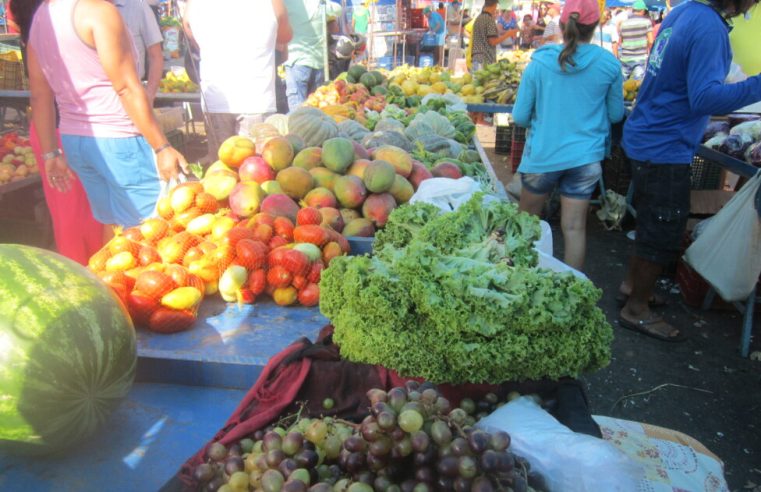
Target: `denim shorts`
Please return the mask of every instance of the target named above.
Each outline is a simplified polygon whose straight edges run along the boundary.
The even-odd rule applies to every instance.
[[[80,180],[86,192],[95,219],[101,223],[131,227],[137,225],[154,212],[160,189],[160,185],[154,152],[142,136],[114,138],[62,135],[61,140],[68,164]]]
[[[542,173],[521,173],[522,186],[530,192],[539,195],[550,194],[557,186],[561,195],[568,198],[583,200],[589,200],[593,193],[602,173],[600,162],[593,163],[561,171]]]
[[[637,214],[635,249],[636,256],[657,264],[665,266],[675,260],[682,250],[683,239],[690,210],[690,166],[686,164],[654,164],[646,162],[631,160],[634,191],[633,201]]]

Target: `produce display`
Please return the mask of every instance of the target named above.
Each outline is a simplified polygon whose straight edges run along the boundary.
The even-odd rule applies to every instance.
[[[398,208],[391,215],[385,229],[377,235],[373,257],[337,257],[322,274],[320,310],[335,326],[334,339],[345,359],[390,367],[406,377],[421,377],[437,383],[495,383],[570,376],[605,366],[609,362],[612,328],[596,304],[602,294],[590,281],[537,268],[537,256],[531,245],[541,236],[537,218],[517,211],[517,206],[499,200],[485,201],[480,193],[453,212],[441,214],[432,205],[416,204]]]
[[[372,389],[367,394],[371,404],[370,414],[359,424],[331,417],[287,419],[227,446],[217,442],[207,447],[207,461],[194,469],[198,490],[217,490],[223,492],[244,492],[256,490],[267,492],[371,492],[376,491],[401,492],[445,490],[487,492],[501,490],[508,491],[547,490],[543,477],[532,470],[528,461],[511,453],[511,436],[504,432],[489,433],[474,427],[476,410],[492,410],[499,400],[495,394],[488,394],[486,401],[477,403],[465,398],[455,409],[432,384],[411,381],[390,390]]]
[[[624,100],[631,102],[635,101],[640,87],[643,80],[633,78],[629,78],[623,82],[624,96]]]
[[[473,77],[480,87],[483,87],[482,96],[484,100],[492,101],[498,104],[512,104],[515,100],[522,72],[515,63],[504,59],[492,64],[487,65],[482,69],[475,72]]]
[[[199,86],[192,81],[190,79],[187,73],[184,69],[177,71],[174,69],[168,71],[159,83],[159,92],[166,93],[190,93],[199,91]]]
[[[134,379],[136,367],[136,344],[135,331],[127,313],[111,291],[90,272],[79,264],[49,251],[21,245],[0,244],[0,361],[0,447],[14,454],[39,454],[65,450],[94,434],[128,392]]]
[[[736,159],[743,160],[757,167],[761,167],[761,115],[736,115],[724,120],[710,122],[704,134],[703,145],[726,154]]]
[[[31,175],[38,174],[39,170],[31,145],[27,137],[19,136],[16,132],[11,132],[5,134],[0,137],[0,185],[10,182],[22,180]]]

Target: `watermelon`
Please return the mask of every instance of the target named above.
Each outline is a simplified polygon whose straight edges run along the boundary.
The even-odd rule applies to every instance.
[[[0,448],[24,454],[42,454],[64,449],[94,434],[128,392],[134,379],[137,361],[135,331],[126,309],[110,288],[85,268],[77,263],[52,252],[27,246],[0,244]]]

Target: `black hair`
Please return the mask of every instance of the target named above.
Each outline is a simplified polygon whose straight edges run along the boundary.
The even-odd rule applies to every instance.
[[[439,9],[443,9],[444,7],[444,5],[441,1],[438,6]]]
[[[21,38],[25,45],[28,41],[34,15],[37,9],[45,0],[15,0],[9,3],[9,7],[16,23],[19,27]]]
[[[485,0],[484,5],[484,7],[489,7],[494,6],[498,3],[497,0]]]
[[[575,12],[570,15],[567,23],[561,23],[560,25],[563,32],[564,47],[559,56],[558,60],[562,70],[566,71],[566,65],[576,66],[573,57],[577,50],[579,42],[589,42],[594,34],[598,21],[590,25],[578,23],[579,14]]]

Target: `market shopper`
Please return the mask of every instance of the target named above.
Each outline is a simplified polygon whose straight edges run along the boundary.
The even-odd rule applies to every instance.
[[[162,48],[163,36],[161,32],[154,12],[149,2],[145,0],[110,0],[119,11],[137,49],[136,56],[138,78],[146,80],[146,90],[148,95],[151,107],[156,96],[163,73],[164,61]],[[146,76],[146,56],[147,58],[147,79]]]
[[[203,0],[192,0],[187,3],[184,24],[186,34],[200,49],[200,72],[202,99],[206,116],[209,155],[216,155],[218,148],[224,140],[233,135],[249,135],[251,126],[263,122],[266,117],[276,112],[276,45],[288,43],[293,36],[283,0],[270,0],[266,2],[254,3],[243,0],[221,0],[213,3]],[[225,26],[226,36],[219,35],[221,25]],[[231,46],[246,47],[232,50]]]
[[[443,54],[446,35],[446,25],[444,19],[437,11],[433,11],[430,7],[425,7],[423,13],[427,19],[429,32],[433,34],[435,39],[435,43],[433,47],[434,51],[433,50],[434,66],[443,63]]]
[[[169,144],[153,114],[147,95],[138,77],[129,35],[117,9],[109,3],[96,0],[47,0],[39,6],[32,23],[28,47],[28,63],[34,124],[39,134],[45,169],[51,186],[62,192],[69,192],[76,174],[84,186],[95,218],[104,225],[104,236],[108,235],[111,225],[134,226],[153,213],[159,193],[159,177],[166,180],[177,177],[180,168],[186,169],[187,164],[183,156]],[[60,113],[60,131],[65,157],[58,145],[56,134],[56,102]]]
[[[690,164],[711,115],[723,115],[761,100],[761,75],[756,75],[741,83],[729,84],[724,83],[732,58],[729,37],[732,18],[746,13],[759,0],[701,0],[680,5],[665,18],[646,67],[646,74],[638,94],[637,103],[625,125],[622,145],[632,164],[634,199],[637,214],[636,239],[627,277],[620,287],[621,294],[628,297],[618,319],[621,326],[666,341],[683,341],[685,335],[651,310],[651,305],[660,302],[654,295],[655,284],[664,267],[676,259],[680,253],[690,207]]]
[[[522,25],[520,31],[520,49],[525,50],[531,49],[533,46],[534,33],[533,30],[533,17],[529,14],[524,15]]]
[[[522,183],[519,209],[536,215],[540,214],[549,195],[557,186],[561,196],[561,224],[565,247],[564,262],[580,271],[584,264],[586,244],[586,223],[589,201],[601,175],[601,162],[609,149],[611,124],[620,121],[624,115],[621,72],[619,63],[611,53],[591,43],[600,15],[597,0],[567,0],[559,22],[563,31],[564,45],[544,45],[535,52],[522,77],[513,113],[515,124],[529,129],[519,170]]]
[[[496,47],[509,37],[513,37],[520,31],[516,28],[510,29],[505,31],[500,35],[498,32],[495,19],[497,12],[497,0],[485,0],[481,13],[475,20],[472,30],[472,65],[474,72],[489,64],[496,62]]]
[[[549,19],[542,35],[542,44],[555,44],[563,42],[562,35],[562,30],[560,26],[560,8],[556,5],[552,5],[548,7],[547,14]]]
[[[324,51],[326,40],[325,35],[326,29],[325,18],[331,15],[336,15],[336,8],[334,2],[323,2],[319,0],[284,0],[292,30],[293,36],[288,45],[288,58],[285,63],[286,89],[289,111],[294,111],[304,102],[311,93],[325,81],[326,60]]]
[[[54,188],[48,180],[38,134],[32,121],[30,128],[30,141],[41,175],[43,192],[51,220],[56,249],[58,253],[82,264],[86,265],[90,257],[102,247],[104,239],[104,226],[95,220],[83,186],[79,180],[73,180],[69,191],[65,193]],[[32,2],[16,1],[9,4],[9,11],[18,22],[17,26],[21,37],[21,45],[24,52],[27,43],[34,13],[43,0],[37,0]],[[60,146],[60,135],[56,135]]]
[[[355,6],[352,10],[352,31],[356,34],[364,36],[367,34],[370,17],[369,4],[370,6],[370,0],[365,0],[365,3]]]
[[[647,14],[647,7],[644,0],[636,0],[632,6],[633,12],[628,18],[622,21],[619,26],[619,40],[618,53],[624,73],[624,77],[627,78],[636,70],[645,66],[649,52],[653,44],[653,25],[651,20]]]

